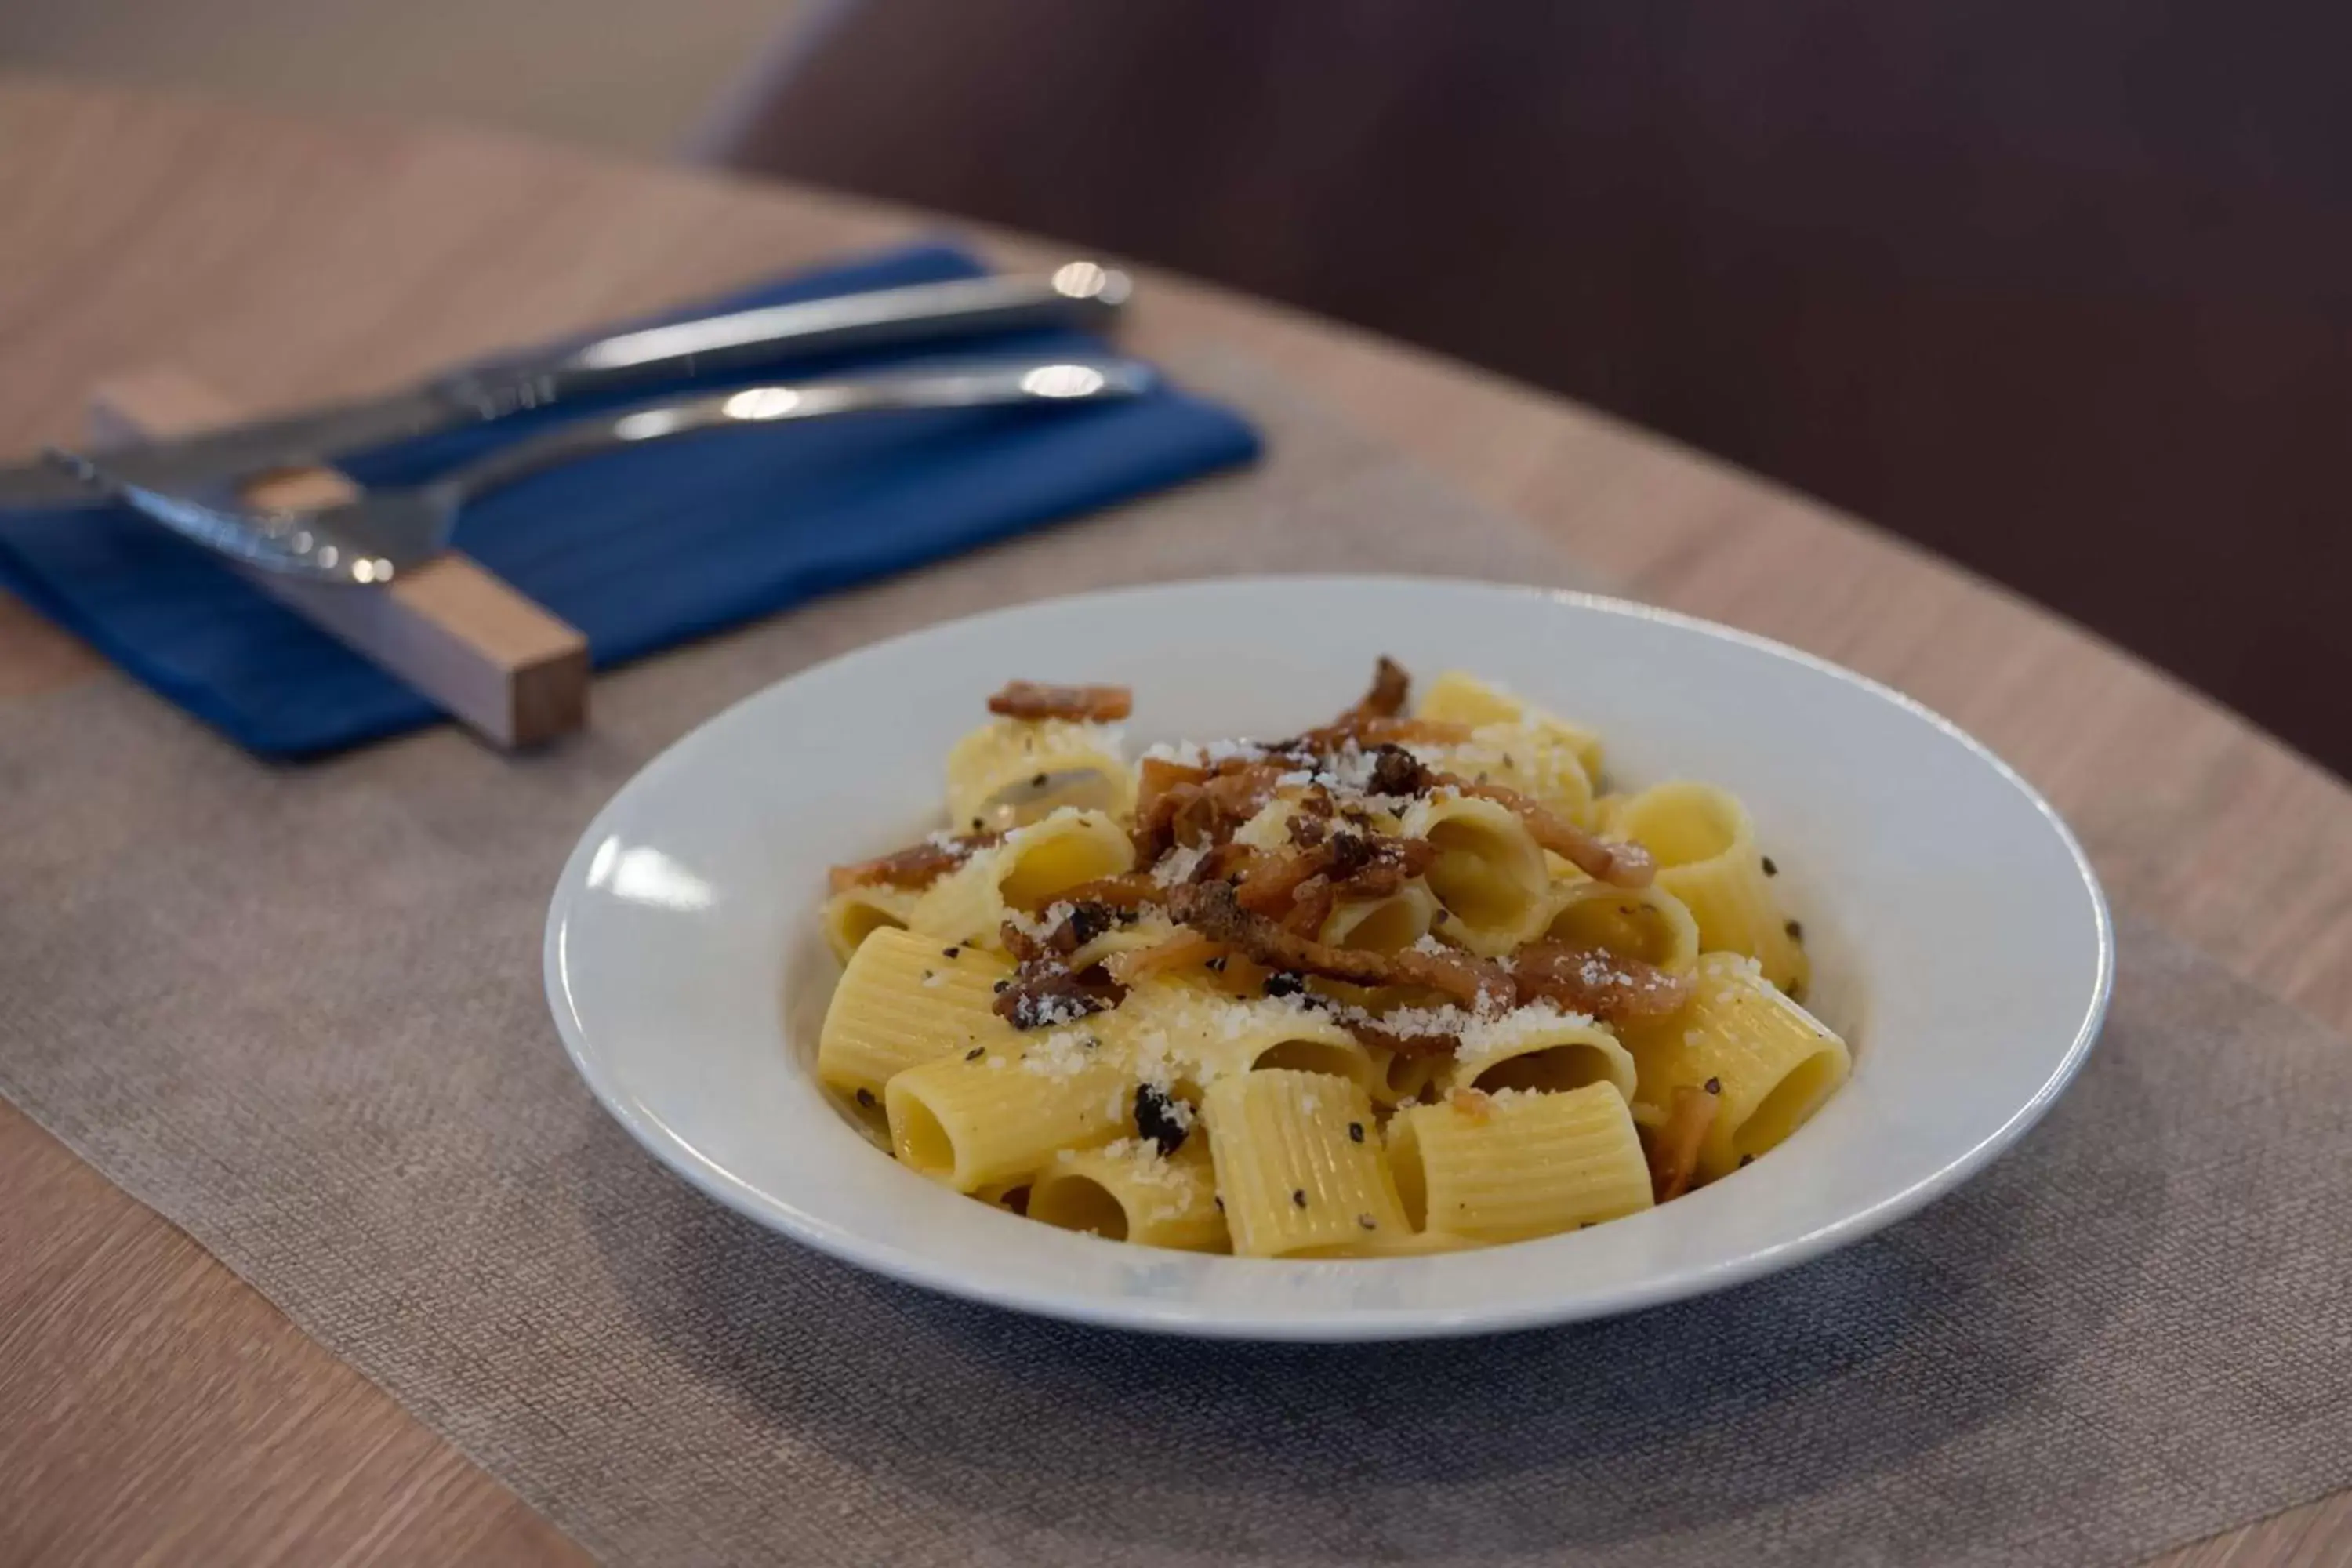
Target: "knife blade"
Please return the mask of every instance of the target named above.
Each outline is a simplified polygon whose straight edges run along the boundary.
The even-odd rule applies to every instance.
[[[1101,327],[1125,301],[1132,287],[1127,275],[1090,261],[1073,261],[1043,277],[989,277],[910,286],[756,309],[618,332],[581,343],[486,360],[387,395],[320,407],[180,439],[136,444],[107,452],[106,469],[122,482],[173,492],[209,489],[260,469],[302,465],[611,392],[721,373],[755,370],[812,353],[1059,326]],[[0,510],[106,505],[112,491],[38,458],[0,470]]]

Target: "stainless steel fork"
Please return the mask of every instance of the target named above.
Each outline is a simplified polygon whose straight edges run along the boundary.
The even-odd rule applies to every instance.
[[[423,486],[369,491],[352,502],[311,511],[258,510],[136,483],[110,472],[103,458],[51,447],[48,458],[152,520],[216,551],[264,570],[338,584],[378,585],[444,550],[463,508],[482,496],[545,468],[614,448],[749,426],[857,414],[1024,404],[1077,404],[1137,396],[1156,385],[1156,372],[1139,362],[1114,357],[1069,357],[1041,360],[961,359],[797,384],[767,385],[646,404],[554,427],[485,456]]]

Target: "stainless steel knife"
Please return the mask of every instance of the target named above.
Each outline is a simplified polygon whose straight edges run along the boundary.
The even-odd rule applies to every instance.
[[[1090,261],[1072,261],[1045,276],[960,279],[767,307],[617,333],[578,345],[484,361],[394,393],[174,440],[139,444],[107,451],[104,468],[114,482],[166,491],[211,489],[258,470],[321,462],[336,456],[483,423],[604,393],[762,366],[818,353],[1058,326],[1101,327],[1131,291],[1128,275]],[[106,504],[116,492],[41,458],[0,470],[0,510]]]

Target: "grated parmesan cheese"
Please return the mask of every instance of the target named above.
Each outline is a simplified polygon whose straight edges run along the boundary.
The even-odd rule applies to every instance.
[[[1540,1000],[1494,1017],[1474,1017],[1456,1033],[1461,1043],[1456,1052],[1456,1061],[1468,1062],[1528,1045],[1536,1036],[1569,1027],[1592,1027],[1593,1020],[1587,1015],[1565,1012],[1550,1000]]]
[[[1204,846],[1177,847],[1170,850],[1151,869],[1151,879],[1156,885],[1164,888],[1178,886],[1189,881],[1208,852]]]
[[[1061,1080],[1070,1079],[1085,1069],[1097,1044],[1092,1036],[1080,1030],[1058,1029],[1030,1046],[1024,1055],[1022,1065],[1025,1072]],[[1053,1022],[1069,1022],[1068,1018]]]
[[[1032,917],[1008,906],[1004,910],[1005,921],[1032,940],[1040,942],[1045,942],[1060,925],[1076,912],[1076,906],[1068,900],[1057,900]]]

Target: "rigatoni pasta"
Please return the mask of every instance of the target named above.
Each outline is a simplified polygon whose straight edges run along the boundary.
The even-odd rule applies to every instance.
[[[1486,1243],[1509,1242],[1572,1229],[1639,1212],[1654,1204],[1649,1168],[1627,1104],[1613,1084],[1603,1082],[1558,1093],[1506,1090],[1411,1108],[1392,1120],[1387,1133],[1392,1170],[1414,1228]]]
[[[854,952],[836,988],[819,1037],[818,1073],[827,1087],[869,1103],[898,1072],[982,1046],[1018,1044],[1015,1029],[993,1010],[997,986],[1009,982],[1013,964],[1003,954],[969,945],[946,947],[901,929],[871,931]]]
[[[877,884],[848,888],[829,897],[820,910],[820,922],[830,950],[845,965],[867,936],[884,929],[905,930],[922,894],[916,889]]]
[[[1466,741],[1429,748],[1431,764],[1471,782],[1497,784],[1512,788],[1580,825],[1591,824],[1595,802],[1591,775],[1584,764],[1582,746],[1587,738],[1555,721],[1549,724],[1516,721],[1473,725]],[[1591,752],[1598,761],[1598,746],[1593,742]]]
[[[1627,1038],[1637,1067],[1636,1110],[1647,1119],[1663,1121],[1677,1089],[1696,1089],[1719,1101],[1700,1156],[1700,1173],[1718,1177],[1763,1154],[1795,1131],[1845,1081],[1852,1066],[1845,1042],[1766,978],[1757,961],[1731,953],[1711,953],[1700,961],[1692,1001],[1675,1016],[1627,1029]]]
[[[1320,927],[1320,939],[1330,945],[1382,952],[1393,952],[1416,944],[1433,931],[1444,907],[1425,885],[1408,884],[1377,898],[1351,900],[1337,905]]]
[[[1326,1075],[1277,1068],[1228,1076],[1210,1086],[1202,1111],[1234,1251],[1245,1257],[1343,1256],[1372,1253],[1408,1229],[1370,1100],[1360,1086]]]
[[[1042,819],[1014,828],[933,884],[909,910],[906,922],[915,931],[950,942],[989,938],[1007,921],[1045,907],[1065,889],[1127,870],[1132,860],[1132,847],[1121,827],[1106,813],[1061,806]]]
[[[1645,963],[1672,973],[1685,973],[1695,966],[1701,951],[1700,929],[1685,904],[1656,883],[1642,888],[1620,888],[1572,871],[1555,879],[1544,931],[1545,940],[1578,948],[1595,949]]]
[[[1490,1091],[1570,1091],[1596,1083],[1610,1083],[1624,1100],[1636,1094],[1636,1062],[1611,1028],[1580,1015],[1561,1013],[1555,1005],[1538,1003],[1465,1027],[1438,1082],[1444,1087]]]
[[[1626,800],[1612,813],[1612,827],[1649,850],[1657,861],[1656,886],[1683,903],[1694,919],[1703,951],[1740,953],[1757,959],[1769,983],[1800,995],[1810,969],[1798,924],[1778,907],[1746,807],[1730,792],[1706,784],[1675,782],[1655,786]]]
[[[1508,952],[1532,938],[1544,923],[1550,876],[1541,849],[1519,816],[1496,801],[1465,795],[1434,794],[1413,803],[1400,822],[1401,836],[1430,845],[1434,851],[1423,874],[1430,891],[1450,917],[1455,940],[1488,957]]]
[[[1156,1141],[1126,1137],[1097,1148],[1063,1150],[1037,1175],[1027,1196],[1027,1215],[1048,1224],[1136,1244],[1196,1251],[1229,1251],[1228,1231],[1205,1139],[1188,1140],[1172,1153],[1164,1152]]]
[[[1119,755],[1120,739],[1117,729],[1087,721],[998,720],[975,729],[956,744],[948,757],[948,820],[961,829],[977,832],[1029,822],[1066,805],[1123,815],[1132,805],[1132,774]]]
[[[898,1072],[886,1085],[885,1101],[894,1151],[903,1163],[964,1193],[1034,1176],[1060,1152],[1110,1142],[1134,1131],[1135,1075],[1087,1030],[1056,1030],[1032,1043],[971,1047]]]
[[[1418,718],[1438,721],[1455,721],[1471,727],[1474,734],[1489,726],[1510,725],[1530,730],[1576,756],[1587,775],[1588,796],[1602,777],[1604,755],[1601,739],[1594,731],[1549,712],[1493,684],[1460,670],[1441,672],[1431,683],[1415,712]]]
[[[1687,782],[1609,795],[1597,734],[1465,673],[1441,675],[1414,710],[1405,671],[1383,658],[1369,694],[1333,721],[1281,741],[1159,744],[1130,763],[1112,722],[1129,714],[1124,689],[1011,683],[947,760],[947,826],[900,851],[835,868],[819,923],[845,966],[817,1045],[821,1080],[908,1167],[986,1205],[1119,1243],[1261,1258],[1395,1258],[1528,1239],[1616,1219],[1737,1171],[1797,1131],[1848,1076],[1846,1043],[1798,1002],[1811,965],[1744,807],[1727,790]]]
[[[1212,982],[1215,977],[1204,969],[1194,982],[1148,980],[1130,988],[1123,1005],[1099,1015],[1098,1026],[1157,1080],[1178,1088],[1192,1100],[1217,1079],[1259,1070],[1290,1068],[1343,1079],[1369,1091],[1385,1077],[1386,1061],[1336,1016],[1284,997],[1239,997]]]

